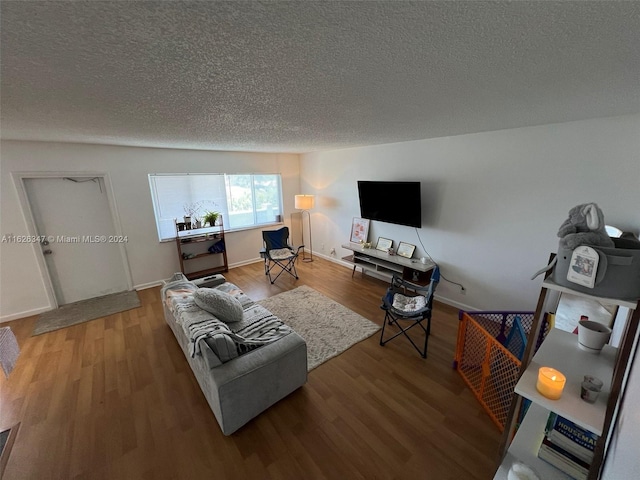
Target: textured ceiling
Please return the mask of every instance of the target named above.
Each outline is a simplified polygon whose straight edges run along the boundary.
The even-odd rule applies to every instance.
[[[640,2],[586,1],[487,2],[479,1],[352,1],[242,1],[232,2],[1,1],[1,128],[2,138],[225,150],[301,152],[411,140],[640,112]]]

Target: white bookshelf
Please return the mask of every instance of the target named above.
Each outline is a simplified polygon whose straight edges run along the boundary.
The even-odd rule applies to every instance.
[[[539,459],[537,455],[545,433],[544,430],[550,411],[541,406],[532,402],[523,420],[503,462],[493,478],[497,480],[502,480],[507,479],[508,472],[512,464],[518,461],[524,463],[535,470],[540,480],[566,480],[572,478],[561,471],[543,460]]]
[[[607,345],[599,355],[581,350],[578,346],[577,335],[554,328],[548,335],[515,387],[515,392],[532,402],[494,478],[506,480],[509,467],[518,460],[533,468],[538,474],[541,480],[570,479],[570,477],[537,456],[549,414],[552,411],[601,436],[614,367],[618,350]],[[552,367],[562,372],[567,380],[561,398],[557,400],[548,399],[539,393],[536,388],[538,369],[543,366]],[[604,383],[603,389],[595,403],[590,404],[580,398],[580,385],[584,375],[588,374],[600,378]]]
[[[602,433],[603,424],[617,353],[617,348],[606,345],[600,354],[595,354],[581,350],[578,346],[578,339],[576,334],[556,329],[553,329],[548,335],[515,387],[516,393],[549,410],[554,412],[599,435]],[[552,367],[564,374],[567,380],[561,398],[557,400],[548,399],[539,393],[536,388],[539,368],[544,366]],[[580,398],[580,388],[584,375],[590,375],[601,379],[604,383],[603,388],[595,403],[590,404]]]
[[[543,281],[542,286],[544,288],[562,293],[568,293],[575,296],[581,297],[600,302],[600,303],[605,304],[622,306],[631,309],[635,309],[637,305],[637,300],[627,300],[596,296],[586,293],[577,291],[565,286],[559,285],[551,280],[549,277]]]
[[[625,372],[628,368],[630,347],[636,335],[638,322],[638,301],[595,296],[558,285],[548,278],[544,280],[534,320],[539,323],[546,312],[553,312],[561,295],[566,293],[601,303],[623,307],[627,310],[618,327],[621,331],[619,349],[607,344],[598,355],[579,349],[577,335],[570,332],[554,329],[547,336],[533,357],[523,358],[523,363],[526,367],[514,390],[515,395],[503,437],[503,459],[496,472],[494,479],[505,479],[512,464],[518,460],[536,470],[541,480],[570,478],[558,469],[537,457],[538,450],[543,440],[549,413],[553,412],[600,436],[605,447],[595,456],[588,478],[596,479],[608,446],[612,420],[615,415],[614,407],[619,400]],[[554,368],[565,374],[566,382],[561,398],[557,400],[548,399],[539,393],[536,388],[539,368],[544,366]],[[595,403],[590,404],[580,398],[581,382],[586,374],[603,380],[603,388]],[[521,424],[512,439],[516,419],[519,411],[518,406],[523,398],[530,400],[531,404]],[[557,296],[547,296],[549,291],[556,292]],[[528,340],[534,342],[533,331]]]

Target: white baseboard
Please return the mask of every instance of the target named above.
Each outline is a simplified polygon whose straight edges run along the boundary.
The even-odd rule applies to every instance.
[[[436,293],[434,297],[437,301],[453,307],[459,309],[467,311],[474,311],[478,309],[466,304],[449,299],[449,298],[440,296]],[[335,257],[322,254],[314,252],[314,255],[330,261],[337,264],[344,266],[350,269],[353,269],[353,264],[344,261]],[[381,280],[388,281],[388,279],[381,276],[377,276],[372,272],[367,272],[367,275]]]
[[[466,304],[449,299],[450,298],[439,296],[436,292],[435,299],[440,302],[458,309],[468,311],[476,311],[478,309]],[[324,254],[323,253],[313,252],[313,255],[345,267],[352,271],[353,267],[353,264],[342,260],[333,256]],[[233,268],[264,261],[261,258],[254,259],[237,263],[229,266],[229,268]],[[388,279],[381,276],[377,276],[371,272],[367,272],[367,275],[384,281],[388,281]]]
[[[436,292],[434,299],[440,302],[458,309],[468,311],[475,311],[479,309],[473,307],[450,299],[445,297],[439,296]]]
[[[338,258],[333,256],[319,253],[313,251],[313,255],[343,266],[344,266],[351,269],[353,265]]]
[[[3,323],[40,314],[53,309],[50,306],[48,307],[43,307],[31,310],[13,314],[2,316],[0,318],[0,323]]]
[[[235,263],[228,266],[229,269],[234,268],[235,268],[251,264],[260,262],[264,262],[262,258],[258,257],[258,258],[251,259],[244,261]]]
[[[0,324],[43,313],[53,308],[49,306],[3,316],[0,316]],[[469,305],[464,304],[436,294],[434,298],[440,302],[459,309],[467,311],[473,311],[477,309]],[[353,270],[353,264],[344,261],[333,256],[315,252],[313,252],[313,255]],[[142,290],[163,285],[163,281],[167,279],[139,284],[134,286],[134,290]],[[263,262],[262,258],[258,257],[253,259],[235,263],[229,266],[230,269],[235,268],[254,263]],[[368,274],[382,280],[387,280],[376,276]]]
[[[133,289],[137,291],[139,290],[143,290],[163,285],[163,281],[162,280],[158,281],[150,282],[142,284],[134,285]]]
[[[136,290],[142,290],[159,286],[163,285],[165,281],[167,281],[169,277],[156,281],[135,285],[133,288]],[[228,269],[235,268],[254,263],[262,262],[263,260],[260,258],[251,259],[246,261],[236,263],[228,266]],[[224,272],[221,274],[224,275]]]

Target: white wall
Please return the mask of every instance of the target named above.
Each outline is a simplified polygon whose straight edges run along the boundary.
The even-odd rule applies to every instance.
[[[640,410],[637,406],[640,398],[640,362],[637,347],[638,338],[636,335],[634,353],[630,356],[628,377],[623,397],[623,402],[613,429],[610,446],[607,453],[602,476],[602,480],[615,480],[636,478],[640,469],[640,459],[638,455],[638,445],[640,441]]]
[[[531,275],[546,264],[550,253],[557,250],[557,231],[572,206],[595,200],[603,210],[606,222],[637,233],[640,229],[640,115],[633,115],[376,146],[306,154],[301,157],[301,191],[317,195],[317,208],[313,210],[313,246],[318,253],[327,255],[332,247],[337,248],[338,258],[348,254],[339,245],[348,241],[352,218],[360,216],[356,180],[418,180],[422,182],[423,228],[417,230],[420,238],[446,278],[463,284],[467,290],[466,296],[454,285],[441,281],[437,297],[451,304],[479,309],[534,310],[542,278],[530,280]],[[368,240],[375,241],[381,236],[417,245],[415,257],[424,255],[415,229],[372,221]],[[401,199],[388,198],[401,208]]]
[[[458,287],[442,281],[437,296],[451,304],[480,309],[534,309],[541,280],[531,281],[529,276],[546,264],[549,254],[557,248],[556,231],[573,205],[594,200],[603,208],[607,222],[637,233],[640,229],[639,189],[640,171],[640,115],[635,115],[393,144],[298,155],[219,152],[9,141],[0,142],[0,234],[27,234],[27,228],[10,173],[17,171],[86,171],[107,172],[111,178],[124,234],[129,236],[127,249],[134,285],[141,286],[155,283],[179,269],[174,243],[158,243],[146,174],[156,172],[282,173],[286,219],[293,210],[293,196],[297,193],[314,193],[319,196],[313,214],[313,245],[316,253],[327,255],[333,246],[340,257],[347,254],[339,245],[348,241],[352,218],[359,215],[356,180],[421,180],[423,193],[423,228],[417,231],[428,251],[441,266],[444,276],[467,287],[463,296]],[[0,244],[0,320],[17,318],[50,308],[32,245]],[[259,229],[229,234],[229,263],[238,264],[255,259],[261,241]],[[424,254],[414,229],[372,221],[370,240],[382,236],[417,245],[416,258]]]
[[[0,235],[26,235],[28,231],[11,173],[16,172],[106,172],[111,180],[123,234],[128,236],[126,249],[134,286],[144,286],[156,283],[180,269],[175,243],[159,243],[157,236],[148,178],[149,173],[217,172],[222,173],[282,173],[285,220],[293,210],[293,198],[299,191],[299,155],[198,151],[36,142],[1,141],[0,146]],[[0,320],[9,320],[51,309],[36,258],[36,245],[0,243]],[[262,244],[261,229],[229,233],[226,240],[229,265],[245,263],[256,259]]]

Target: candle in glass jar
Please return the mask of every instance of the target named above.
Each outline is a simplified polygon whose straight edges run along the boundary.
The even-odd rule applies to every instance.
[[[560,398],[562,394],[566,381],[566,377],[559,371],[550,367],[540,367],[536,387],[541,394],[547,398],[555,400]]]

